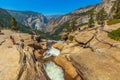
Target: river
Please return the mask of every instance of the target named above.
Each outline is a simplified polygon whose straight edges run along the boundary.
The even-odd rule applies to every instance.
[[[51,80],[65,80],[64,77],[64,72],[62,68],[57,65],[52,61],[47,61],[49,62],[45,62],[43,65],[43,67],[47,75],[50,79]],[[43,56],[44,56],[44,59],[47,58],[54,56],[54,57],[59,55],[60,53],[61,52],[57,49],[51,46],[49,46],[47,51],[45,52]]]

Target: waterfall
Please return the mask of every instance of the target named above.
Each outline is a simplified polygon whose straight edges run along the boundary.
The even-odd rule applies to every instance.
[[[46,73],[51,80],[64,80],[64,73],[61,67],[57,66],[54,62],[50,61],[50,62],[45,63],[43,66]]]
[[[44,58],[47,58],[53,56],[58,56],[60,54],[60,50],[57,49],[51,46],[49,46],[47,51],[43,54]]]
[[[64,72],[62,68],[56,65],[53,61],[48,61],[50,62],[45,62],[43,65],[43,67],[47,75],[50,79],[51,80],[64,80]],[[57,49],[51,46],[48,46],[48,50],[45,52],[43,56],[44,56],[44,59],[52,56],[58,56],[60,54],[60,50]]]

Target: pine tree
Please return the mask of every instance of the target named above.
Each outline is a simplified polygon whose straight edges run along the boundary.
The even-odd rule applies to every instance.
[[[88,26],[90,27],[94,27],[94,10],[92,10],[89,12],[89,16],[90,18],[88,22]]]
[[[13,17],[11,18],[12,30],[17,31],[18,30],[17,23],[16,19]]]
[[[120,19],[120,1],[116,1],[115,0],[114,5],[111,10],[112,12],[113,14],[114,12],[113,17],[113,18],[118,19]]]
[[[104,22],[107,18],[107,13],[104,9],[103,7],[98,13],[96,16],[97,20],[99,24],[103,24]]]

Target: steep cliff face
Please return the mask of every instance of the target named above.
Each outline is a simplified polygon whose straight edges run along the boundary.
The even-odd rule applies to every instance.
[[[60,26],[66,22],[70,22],[71,20],[75,19],[77,23],[76,24],[76,25],[85,24],[83,23],[88,23],[89,17],[89,16],[88,12],[93,9],[94,9],[96,15],[103,7],[107,13],[110,18],[111,14],[111,9],[114,4],[115,3],[113,2],[117,0],[103,0],[101,3],[94,5],[83,8],[81,8],[72,12],[61,17],[57,19],[52,20],[47,24],[46,29],[47,32],[54,33],[55,30],[60,28]]]
[[[11,18],[12,16],[4,9],[0,8],[0,28],[11,28]],[[31,30],[29,27],[25,26],[18,22],[17,21],[17,26],[18,26],[20,31],[23,32],[29,32],[29,30]]]
[[[82,23],[87,23],[88,21],[88,17],[89,19],[87,12],[97,6],[95,5],[91,6],[90,6],[76,10],[70,13],[60,17],[60,18],[52,20],[46,25],[46,30],[47,32],[51,32],[54,33],[54,31],[60,27],[60,26],[66,22],[68,22],[74,19],[76,19],[77,23],[77,25],[81,24]]]
[[[56,19],[52,19],[46,26],[46,31],[49,32],[55,33],[53,32],[60,27],[60,26],[66,22],[68,22],[74,19],[76,19],[78,25],[81,23],[87,23],[88,22],[88,18],[87,11],[88,11],[94,8],[94,6],[97,6],[95,5],[91,6],[88,7],[84,8],[83,8],[79,10],[79,9],[74,11],[70,13],[60,17]]]
[[[109,16],[111,13],[111,8],[112,8],[114,4],[115,3],[113,2],[117,0],[102,0],[104,1],[96,7],[95,11],[97,12],[101,9],[104,8],[105,10],[108,14]]]
[[[71,16],[70,15],[66,15],[64,16],[63,16],[57,19],[54,18],[50,20],[50,21],[46,26],[46,32],[51,32],[55,30],[55,28],[56,28],[60,25],[70,20],[71,20]]]
[[[48,23],[48,19],[43,15],[39,13],[30,11],[19,11],[7,10],[10,14],[16,18],[16,20],[24,25],[25,25],[38,30],[42,30],[41,31],[45,29],[45,25]]]

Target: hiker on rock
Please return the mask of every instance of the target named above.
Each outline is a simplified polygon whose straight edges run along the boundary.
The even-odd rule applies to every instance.
[[[31,40],[34,40],[34,35],[32,33],[31,38]]]
[[[14,37],[11,35],[10,34],[10,38],[14,46],[16,43]]]
[[[78,31],[79,33],[81,30],[79,26]]]
[[[20,41],[20,46],[23,50],[24,48],[24,40],[22,38]]]
[[[100,27],[102,28],[100,29],[103,29],[105,25],[104,22],[103,22]]]
[[[36,40],[38,43],[41,42],[41,38],[39,34],[36,38]]]

